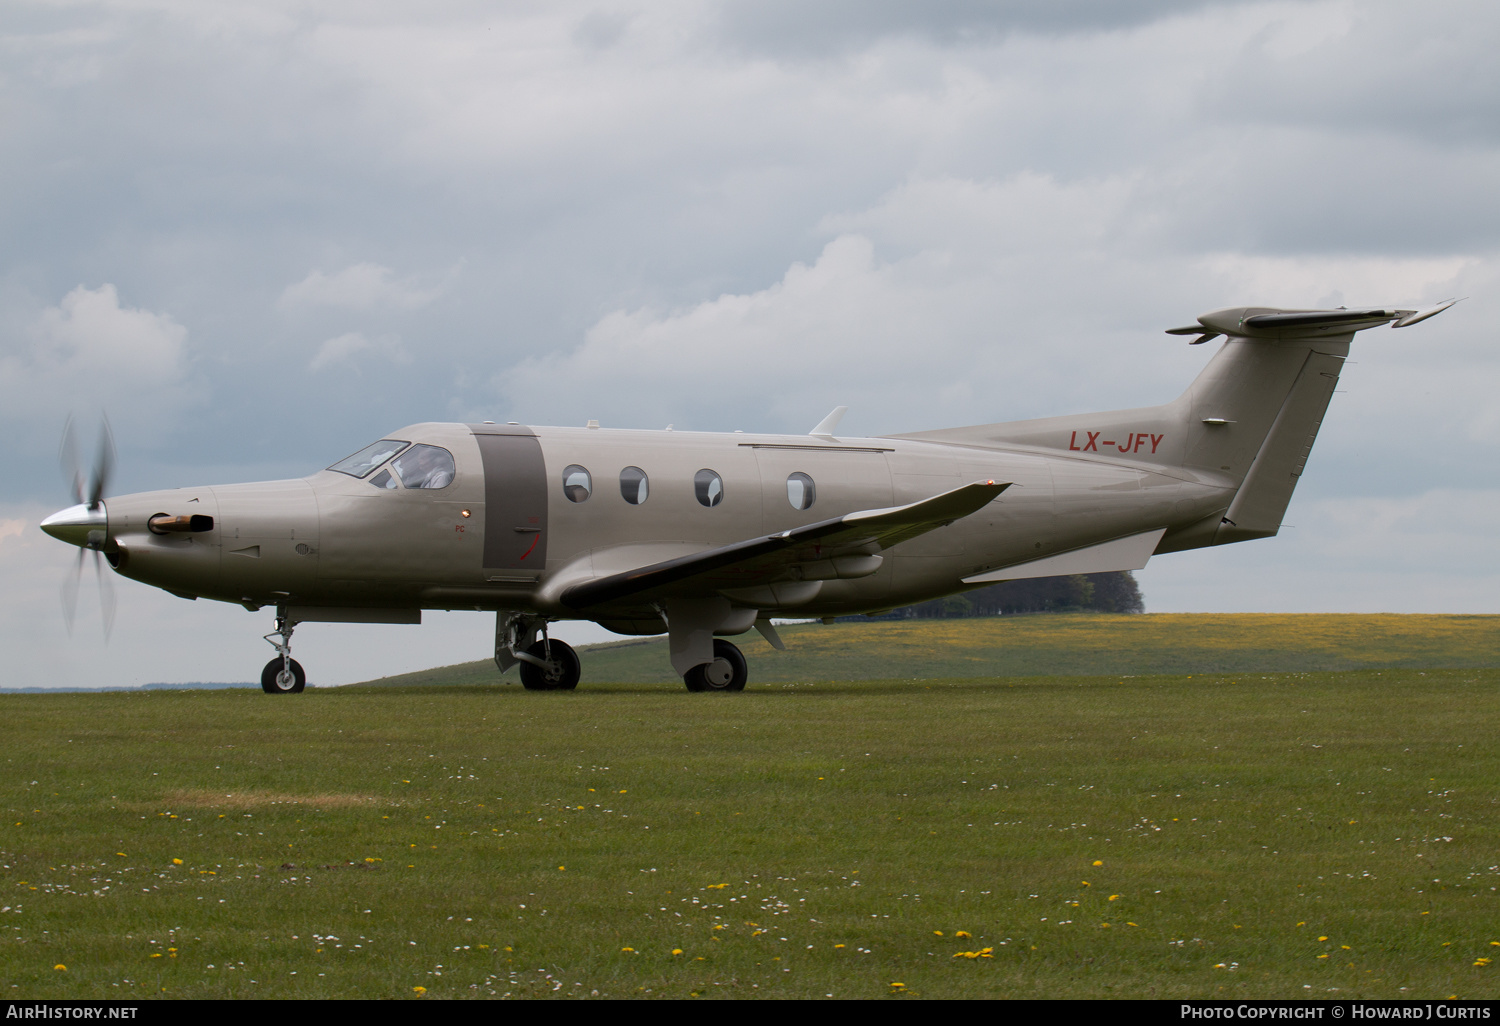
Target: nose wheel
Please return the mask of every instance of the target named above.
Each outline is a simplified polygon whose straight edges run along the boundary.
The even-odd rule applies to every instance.
[[[554,640],[543,639],[530,646],[525,652],[537,662],[525,661],[520,662],[520,675],[523,686],[529,690],[574,690],[581,676],[581,662],[574,649],[565,643]]]
[[[261,680],[263,691],[270,694],[301,693],[305,687],[306,679],[303,667],[295,660],[278,657],[271,660],[262,671]]]
[[[302,666],[290,656],[290,641],[296,622],[286,615],[284,606],[278,610],[275,630],[263,638],[279,652],[263,669],[261,679],[262,690],[269,694],[290,694],[304,692],[306,677]]]
[[[716,638],[713,643],[714,661],[693,667],[684,676],[684,683],[689,691],[743,691],[748,679],[747,663],[740,649],[728,641]]]

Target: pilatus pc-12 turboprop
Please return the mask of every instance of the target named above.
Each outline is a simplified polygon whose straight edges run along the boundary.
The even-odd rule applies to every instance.
[[[590,620],[621,634],[668,634],[671,665],[692,691],[744,689],[748,669],[739,648],[722,638],[755,629],[781,649],[772,617],[816,618],[885,610],[1005,580],[1142,568],[1153,554],[1274,536],[1304,467],[1355,332],[1385,324],[1403,328],[1445,310],[1453,301],[1426,310],[1233,308],[1212,313],[1170,333],[1225,341],[1181,397],[1157,407],[865,438],[836,437],[842,406],[804,437],[491,424],[412,424],[305,479],[170,490],[102,498],[113,456],[106,436],[85,500],[81,474],[73,472],[76,505],[44,520],[43,531],[104,558],[115,572],[187,599],[205,598],[276,610],[272,659],[261,676],[269,693],[301,692],[305,670],[289,655],[293,629],[305,622],[419,623],[423,609],[495,611],[495,660],[502,672],[517,664],[527,689],[572,689],[581,677],[578,655],[546,632],[553,620]],[[65,433],[64,461],[75,464],[71,428]],[[65,590],[65,607],[76,597],[77,576]]]

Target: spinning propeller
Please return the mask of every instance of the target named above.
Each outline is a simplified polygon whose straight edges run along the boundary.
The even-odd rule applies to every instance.
[[[107,641],[112,628],[115,612],[115,598],[112,581],[103,572],[101,552],[109,542],[107,510],[102,499],[115,463],[115,447],[107,418],[101,418],[100,435],[86,492],[84,471],[79,459],[76,427],[70,415],[65,425],[59,453],[60,469],[71,490],[75,505],[50,516],[40,526],[49,535],[79,547],[79,557],[72,575],[64,579],[61,591],[64,616],[70,635],[75,618],[77,601],[86,552],[92,552],[99,589],[104,632]]]

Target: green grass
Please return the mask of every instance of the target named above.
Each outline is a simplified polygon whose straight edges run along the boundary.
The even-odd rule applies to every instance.
[[[0,800],[0,991],[11,997],[400,997],[577,996],[976,997],[1497,997],[1500,840],[1496,835],[1496,669],[772,684],[737,695],[687,694],[679,685],[603,685],[567,694],[481,686],[332,689],[279,698],[241,691],[6,696]]]
[[[780,628],[788,650],[779,653],[753,632],[734,638],[748,656],[751,683],[833,680],[946,678],[1322,670],[1411,667],[1500,667],[1500,616],[1357,614],[1052,614],[965,619],[793,625]],[[665,639],[630,639],[582,648],[583,682],[651,683],[673,681]],[[489,659],[371,681],[380,685],[494,683],[503,679]]]

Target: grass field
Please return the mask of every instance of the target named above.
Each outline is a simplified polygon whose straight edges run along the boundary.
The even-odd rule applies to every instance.
[[[350,687],[279,698],[241,691],[6,696],[0,803],[0,990],[13,997],[825,997],[1494,997],[1500,993],[1497,670],[1391,670],[779,684],[735,695],[687,694],[678,683],[598,685],[569,694],[478,686]]]
[[[779,653],[753,632],[734,638],[749,659],[751,684],[816,680],[929,679],[1055,675],[1159,674],[1448,667],[1500,667],[1500,616],[1357,614],[1050,614],[966,619],[790,625],[779,628],[788,650]],[[664,639],[630,639],[582,648],[583,682],[649,683],[674,681]],[[489,659],[373,681],[382,685],[493,683],[503,679]]]

